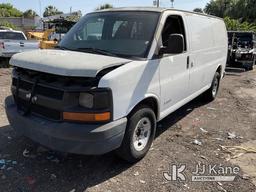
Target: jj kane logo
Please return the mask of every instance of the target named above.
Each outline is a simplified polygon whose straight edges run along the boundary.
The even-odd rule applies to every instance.
[[[234,181],[234,180],[236,176],[240,172],[240,168],[239,167],[235,167],[219,165],[213,165],[197,164],[194,169],[189,175],[191,175],[192,173],[191,181],[197,182],[210,181],[215,182],[224,181],[228,182],[229,181]],[[186,181],[187,177],[185,173],[187,171],[188,174],[188,170],[186,170],[186,164],[181,164],[177,165],[173,163],[170,167],[169,171],[167,171],[163,172],[163,177],[168,181]]]

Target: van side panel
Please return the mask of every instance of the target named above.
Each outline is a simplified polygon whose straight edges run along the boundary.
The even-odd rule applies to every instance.
[[[191,13],[187,13],[185,18],[188,25],[190,44],[191,57],[190,80],[190,94],[203,90],[210,87],[215,72],[220,64],[224,70],[227,56],[227,35],[225,26],[223,21],[219,19],[199,15]]]
[[[178,101],[178,100],[166,109],[164,109],[161,105],[164,101],[161,94],[160,77],[160,71],[159,60],[137,61],[133,61],[114,70],[105,75],[99,82],[99,87],[108,87],[112,89],[113,97],[113,120],[119,119],[128,115],[131,110],[140,102],[147,97],[152,97],[156,99],[160,110],[160,116],[158,120],[162,119],[172,112],[193,99],[209,88],[210,86],[215,72],[220,65],[222,66],[222,75],[225,69],[227,54],[227,35],[225,25],[221,19],[190,13],[182,13],[174,11],[167,11],[169,12],[164,14],[183,15],[184,23],[186,28],[186,32],[188,44],[188,49],[190,64],[189,69],[186,69],[186,62],[184,62],[184,70],[189,70],[189,89],[186,97]],[[162,17],[156,33],[156,35],[150,51],[149,58],[152,56],[157,48],[165,18],[166,17]]]
[[[219,58],[222,66],[222,78],[226,67],[228,50],[228,39],[226,26],[224,22],[222,20],[221,22],[217,20],[213,20],[214,24],[213,31],[215,43],[215,46],[219,48],[217,54],[217,58]]]
[[[153,60],[147,61],[134,61],[130,63],[124,65],[114,70],[107,74],[101,79],[99,83],[99,87],[108,87],[112,89],[113,99],[113,120],[119,119],[128,115],[131,110],[140,102],[145,98],[152,97],[156,99],[159,104],[160,102],[160,97],[159,74],[159,64]]]

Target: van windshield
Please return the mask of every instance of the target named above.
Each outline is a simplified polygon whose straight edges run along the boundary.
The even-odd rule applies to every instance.
[[[68,33],[59,44],[59,48],[67,49],[76,51],[91,52],[107,54],[114,56],[123,57],[136,57],[143,58],[147,57],[148,52],[150,47],[158,21],[160,13],[154,12],[134,12],[130,11],[128,12],[108,12],[94,13],[87,15],[80,20]]]

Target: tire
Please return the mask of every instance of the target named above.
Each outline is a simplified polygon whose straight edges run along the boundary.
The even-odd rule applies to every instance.
[[[128,121],[126,130],[123,141],[119,149],[116,150],[116,154],[122,159],[130,163],[134,163],[139,161],[140,160],[146,155],[149,150],[151,146],[155,136],[156,126],[156,118],[155,114],[151,108],[145,105],[143,105],[139,107],[128,117]]]
[[[210,102],[214,100],[215,100],[216,96],[217,98],[220,82],[220,73],[218,72],[216,72],[213,79],[211,86],[203,95],[204,100]]]
[[[248,64],[245,68],[247,72],[248,71],[253,70],[254,66],[254,62],[252,62],[249,66]]]
[[[253,70],[254,68],[254,64],[250,65],[252,66],[249,66],[248,70]]]

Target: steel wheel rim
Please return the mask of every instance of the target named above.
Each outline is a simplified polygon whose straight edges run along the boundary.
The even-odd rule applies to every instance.
[[[138,122],[135,128],[133,135],[133,146],[136,151],[140,151],[144,150],[148,143],[151,133],[151,122],[149,118],[145,117]]]
[[[218,88],[218,83],[219,85],[218,78],[215,78],[213,85],[212,92],[213,96],[216,96]]]

